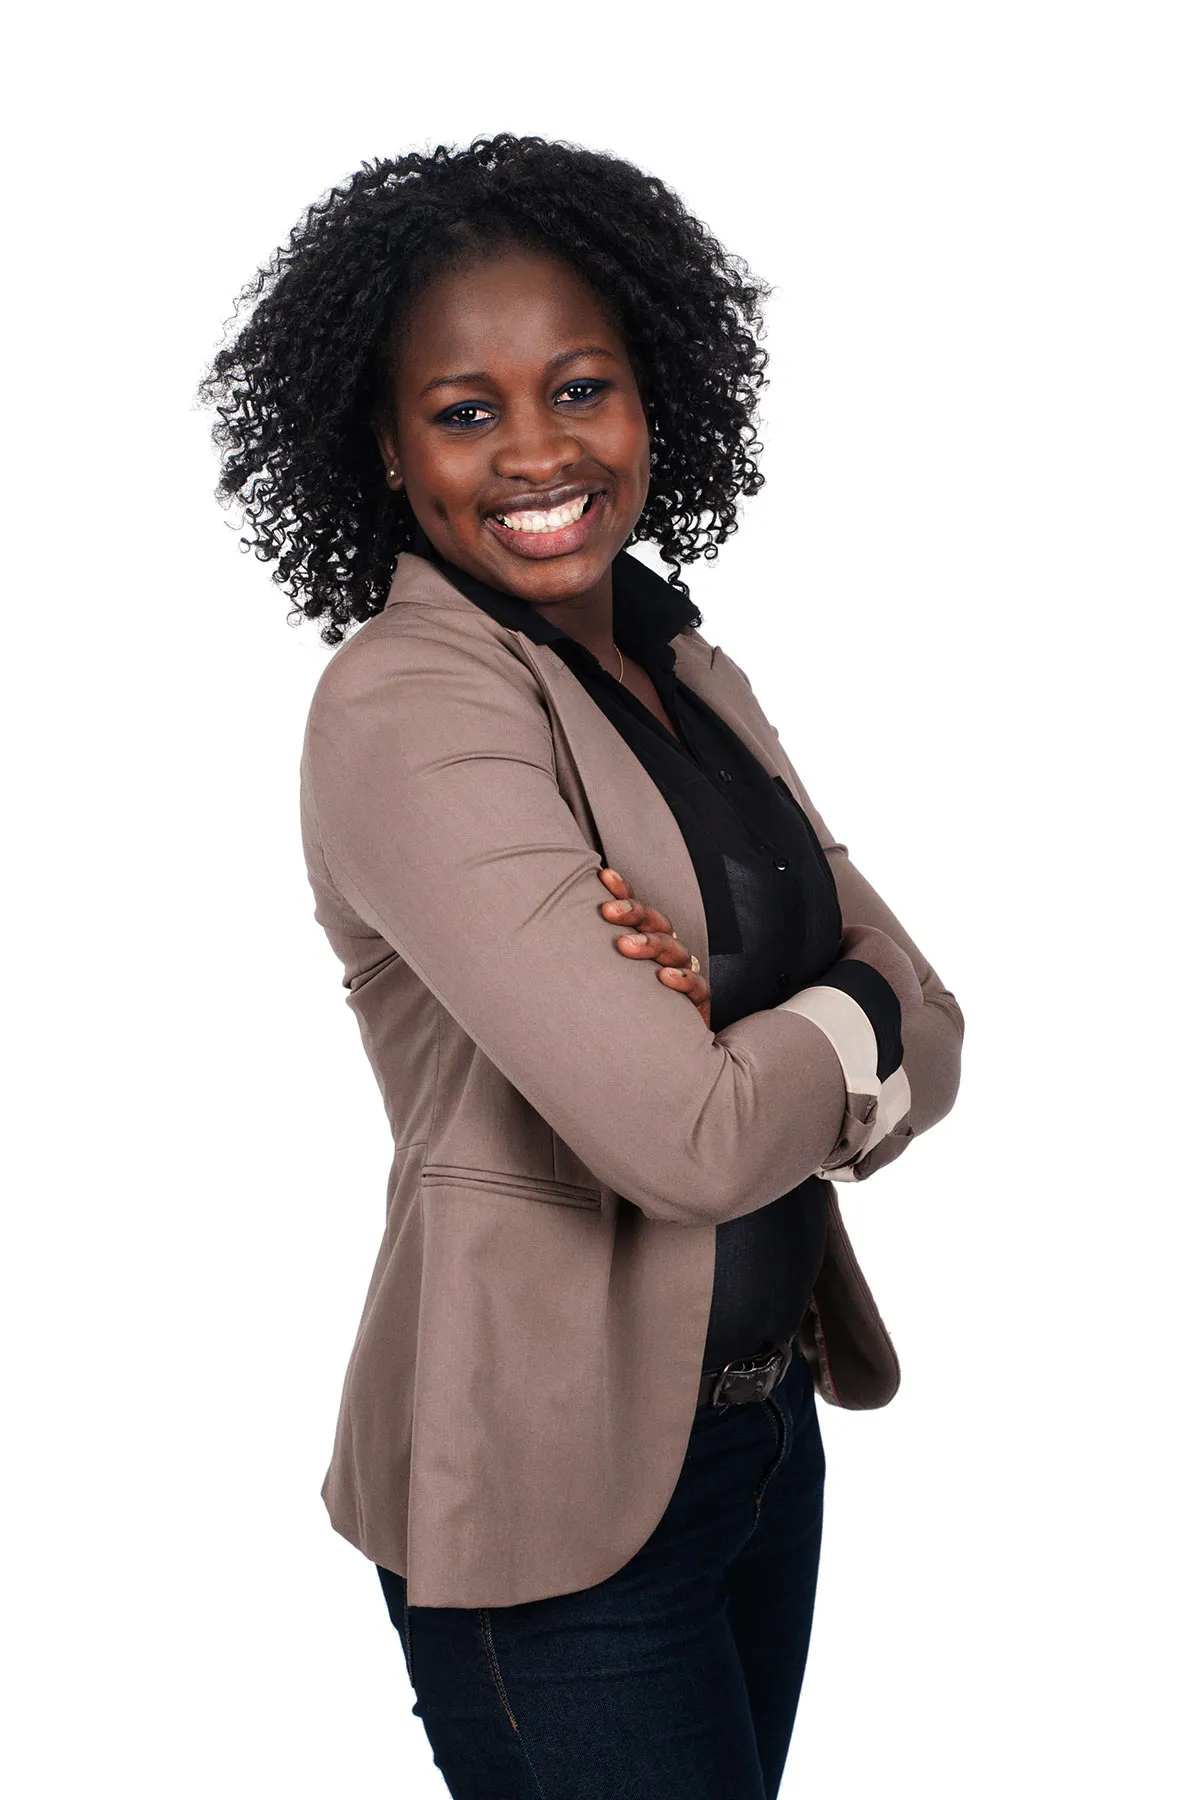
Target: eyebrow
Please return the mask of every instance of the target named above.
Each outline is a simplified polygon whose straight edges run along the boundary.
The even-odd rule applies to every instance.
[[[425,384],[417,396],[419,400],[436,389],[447,386],[460,386],[493,382],[493,377],[486,371],[473,371],[436,377]],[[589,345],[566,350],[548,360],[547,368],[552,370],[578,359],[597,356],[616,360],[615,354],[601,346]]]

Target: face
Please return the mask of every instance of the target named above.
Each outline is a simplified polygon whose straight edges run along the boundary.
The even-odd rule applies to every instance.
[[[439,278],[420,296],[399,354],[393,398],[394,426],[378,432],[389,484],[403,485],[418,521],[441,556],[491,585],[539,604],[611,598],[611,565],[640,516],[649,487],[650,433],[625,347],[584,281],[558,259],[517,250]]]

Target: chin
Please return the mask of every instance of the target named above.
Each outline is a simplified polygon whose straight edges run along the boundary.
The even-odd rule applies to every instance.
[[[521,567],[506,573],[506,579],[515,591],[535,600],[568,599],[587,592],[601,580],[615,559],[615,552],[608,556],[571,557],[549,560],[537,568]]]

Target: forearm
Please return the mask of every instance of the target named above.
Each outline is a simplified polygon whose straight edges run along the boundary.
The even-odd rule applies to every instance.
[[[963,1030],[962,1015],[952,996],[927,997],[923,1007],[906,1019],[904,1027],[904,1066],[907,1074],[911,1098],[909,1121],[914,1136],[921,1135],[945,1116],[952,1108],[959,1087]]]
[[[866,1150],[861,1133],[855,1169],[843,1169],[841,1179],[861,1180],[899,1155],[911,1140],[944,1117],[954,1103],[959,1083],[964,1021],[958,1002],[901,922],[850,859],[846,844],[837,840],[812,801],[782,743],[778,729],[760,708],[744,671],[726,653],[725,658],[743,680],[762,729],[771,736],[794,797],[798,798],[815,832],[835,880],[844,927],[865,926],[885,934],[908,957],[920,987],[921,1005],[905,1008],[903,1023],[903,1062],[892,1078],[892,1120],[881,1139]],[[920,817],[914,817],[911,828],[925,842],[937,847],[937,832],[924,830]],[[861,1097],[848,1095],[848,1111],[856,1104],[861,1112]]]

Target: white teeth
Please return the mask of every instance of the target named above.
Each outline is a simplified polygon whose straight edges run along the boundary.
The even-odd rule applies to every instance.
[[[585,495],[561,507],[550,511],[519,510],[510,515],[497,515],[501,523],[512,530],[537,533],[555,531],[577,521],[582,515],[589,496]]]

